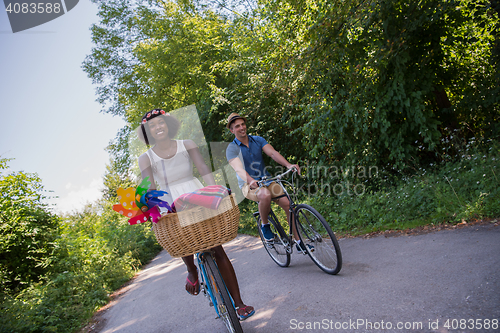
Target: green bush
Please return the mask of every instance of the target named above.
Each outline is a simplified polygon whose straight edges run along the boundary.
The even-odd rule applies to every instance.
[[[418,169],[415,173],[395,178],[380,176],[370,185],[364,185],[366,190],[359,195],[349,195],[345,190],[341,195],[313,196],[310,201],[323,213],[336,232],[355,234],[392,229],[404,229],[432,223],[453,223],[476,218],[495,217],[500,215],[500,188],[498,162],[500,155],[498,142],[490,141],[484,146],[479,146],[473,141],[466,145],[457,159],[448,159],[440,164]]]
[[[1,198],[0,263],[0,274],[2,290],[0,301],[0,332],[73,332],[84,324],[98,308],[107,303],[109,295],[132,277],[142,265],[152,259],[161,248],[156,242],[149,225],[128,225],[127,219],[112,211],[110,203],[105,201],[86,207],[82,212],[60,217],[53,216],[41,202],[43,189],[39,177],[20,172],[6,175],[0,179]],[[6,169],[7,160],[0,160],[2,169]]]
[[[11,293],[19,291],[34,283],[41,281],[42,277],[46,274],[53,259],[53,254],[55,247],[54,241],[59,231],[59,219],[48,211],[42,201],[45,197],[43,193],[43,187],[40,179],[37,175],[23,172],[15,172],[7,173],[7,159],[0,159],[0,169],[2,173],[0,177],[0,283],[1,293]]]

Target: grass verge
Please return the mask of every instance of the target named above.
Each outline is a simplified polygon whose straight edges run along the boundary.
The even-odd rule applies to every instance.
[[[352,191],[343,191],[339,196],[320,191],[301,200],[315,207],[325,218],[339,236],[354,236],[390,230],[404,230],[434,225],[455,225],[461,223],[500,217],[500,171],[497,167],[500,157],[499,143],[490,140],[482,149],[466,146],[458,160],[444,162],[415,170],[412,174],[391,178],[380,175],[369,185],[362,184],[363,192],[359,187],[354,191],[355,184],[351,183]],[[242,206],[242,214],[239,232],[251,235],[258,236],[255,227],[255,221],[250,214],[258,208],[255,203],[247,203]]]

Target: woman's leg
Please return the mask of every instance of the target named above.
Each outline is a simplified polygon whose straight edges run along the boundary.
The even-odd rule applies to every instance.
[[[242,309],[242,313],[237,313],[242,316],[245,316],[251,313],[255,309],[250,306],[246,306],[243,302],[241,298],[239,287],[234,269],[222,246],[218,246],[213,248],[214,254],[218,267],[235,304],[235,307]]]
[[[196,295],[198,294],[199,290],[198,274],[196,265],[194,263],[194,257],[195,256],[191,255],[190,256],[182,257],[183,260],[187,268],[188,274],[187,279],[190,281],[186,281],[185,289],[191,294]]]

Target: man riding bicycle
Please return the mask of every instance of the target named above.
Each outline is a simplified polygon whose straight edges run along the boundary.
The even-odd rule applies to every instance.
[[[258,208],[262,221],[262,233],[265,239],[269,241],[273,240],[275,236],[271,230],[268,219],[271,206],[271,200],[277,203],[286,212],[288,224],[290,224],[290,204],[280,185],[275,182],[272,182],[259,187],[257,183],[263,176],[270,176],[263,161],[262,152],[271,157],[274,161],[287,168],[296,168],[300,175],[300,169],[299,165],[290,163],[263,138],[259,136],[247,135],[246,118],[233,112],[228,118],[226,127],[235,135],[235,139],[229,144],[226,153],[227,160],[236,172],[238,183],[245,197],[258,203]],[[292,224],[294,237],[297,243],[297,250],[301,253],[305,253],[305,247],[301,242],[295,228],[295,224]]]

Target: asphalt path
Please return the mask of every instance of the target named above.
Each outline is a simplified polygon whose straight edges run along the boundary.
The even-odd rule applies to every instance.
[[[389,237],[383,235],[370,238],[351,238],[339,240],[344,262],[341,272],[336,277],[324,273],[305,255],[293,254],[289,268],[278,267],[269,257],[258,238],[242,235],[223,246],[235,267],[244,303],[255,307],[256,315],[241,323],[245,333],[258,332],[500,332],[498,321],[500,317],[500,228],[496,222],[485,225],[472,226],[417,235]],[[100,315],[98,332],[142,333],[185,332],[219,333],[225,330],[224,324],[215,317],[215,311],[204,296],[189,296],[184,289],[186,271],[181,259],[171,257],[163,250],[122,292],[120,296]]]

